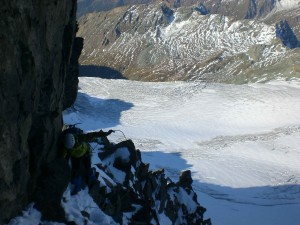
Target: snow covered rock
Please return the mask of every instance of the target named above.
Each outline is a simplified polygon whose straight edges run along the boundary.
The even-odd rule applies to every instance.
[[[204,216],[205,209],[198,203],[197,196],[192,187],[191,171],[183,171],[177,183],[173,182],[170,178],[166,177],[164,169],[153,171],[149,170],[149,165],[142,162],[140,151],[134,147],[134,143],[130,140],[123,141],[117,144],[110,143],[107,138],[102,138],[91,144],[93,150],[92,157],[92,165],[99,175],[97,181],[80,191],[75,195],[71,195],[72,189],[71,183],[65,191],[70,172],[68,168],[64,168],[66,165],[66,160],[62,159],[50,164],[42,182],[40,182],[41,186],[37,194],[36,202],[30,205],[23,211],[23,215],[12,219],[7,225],[16,225],[20,224],[27,225],[47,224],[52,225],[58,224],[77,225],[88,224],[92,225],[101,224],[113,224],[134,225],[138,224],[165,225],[171,225],[175,224],[186,225],[211,225],[210,219],[205,219]]]
[[[197,201],[197,197],[191,186],[192,180],[190,171],[184,171],[180,177],[179,182],[175,183],[166,176],[163,169],[155,171],[149,171],[149,165],[142,162],[140,151],[135,148],[134,144],[130,139],[117,144],[107,144],[97,149],[93,157],[98,157],[99,162],[95,164],[100,175],[99,182],[90,189],[90,194],[100,209],[105,213],[113,218],[117,223],[124,224],[198,224],[210,224],[210,220],[205,220],[203,215],[205,210]]]

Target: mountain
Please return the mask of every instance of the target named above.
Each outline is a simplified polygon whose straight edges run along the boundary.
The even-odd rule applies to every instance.
[[[232,16],[236,19],[257,19],[271,25],[279,22],[286,19],[291,26],[293,30],[297,35],[298,39],[300,38],[300,28],[299,24],[300,18],[300,0],[241,0],[243,1],[237,0],[199,0],[200,4],[206,7],[209,12],[216,14],[220,14],[228,16]]]
[[[260,18],[269,24],[280,21],[285,18],[292,26],[294,31],[300,39],[300,24],[299,26],[300,17],[299,8],[300,4],[299,0],[183,0],[113,0],[79,0],[77,13],[78,17],[88,13],[104,11],[110,10],[116,7],[137,4],[150,4],[154,3],[156,4],[163,3],[172,8],[178,8],[184,6],[190,6],[194,5],[203,9],[207,12],[215,14],[220,14],[233,17],[236,19],[256,19]]]
[[[298,60],[300,52],[298,38],[287,20],[278,20],[270,14],[278,15],[292,8],[286,7],[272,7],[265,4],[262,8],[257,7],[251,14],[248,7],[242,11],[230,11],[230,6],[236,1],[228,1],[228,11],[224,11],[223,1],[219,4],[208,1],[191,6],[174,6],[176,2],[166,4],[161,2],[147,5],[143,4],[115,8],[109,11],[87,14],[79,19],[79,28],[78,35],[84,37],[84,49],[80,59],[83,75],[93,75],[85,69],[90,66],[98,67],[98,76],[108,76],[102,68],[110,68],[121,73],[123,77],[136,80],[155,81],[186,80],[198,80],[214,82],[242,83],[264,81],[278,78],[291,79],[300,77],[300,65]],[[238,19],[247,17],[255,17],[255,19]],[[230,16],[226,16],[224,12],[232,12]],[[270,22],[272,17],[275,22]],[[265,21],[269,21],[268,25]]]

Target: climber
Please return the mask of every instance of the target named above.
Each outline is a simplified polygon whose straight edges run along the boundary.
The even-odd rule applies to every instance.
[[[109,129],[108,133],[101,130],[96,132],[84,133],[72,132],[71,128],[70,131],[67,130],[63,132],[63,145],[66,150],[66,157],[71,159],[72,171],[71,178],[71,182],[74,186],[74,187],[71,193],[73,195],[75,194],[87,185],[89,186],[93,184],[97,178],[95,169],[91,169],[91,151],[89,143],[97,138],[101,137],[105,137],[109,135],[115,131]]]

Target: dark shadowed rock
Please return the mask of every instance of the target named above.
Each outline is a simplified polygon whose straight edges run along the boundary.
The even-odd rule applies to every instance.
[[[276,24],[276,36],[281,39],[284,45],[292,49],[292,48],[296,48],[300,46],[300,44],[295,34],[291,28],[289,24],[285,19],[284,21],[280,21],[280,23]]]
[[[36,192],[34,198],[36,208],[42,213],[42,220],[65,222],[65,214],[63,209],[61,205],[61,201],[63,194],[67,187],[70,181],[71,173],[70,168],[66,159],[62,158],[59,158],[46,165],[42,169],[42,173],[39,179],[38,179]]]
[[[254,19],[256,17],[257,13],[257,9],[256,0],[250,0],[247,13],[246,14],[245,19]]]
[[[70,107],[74,102],[77,96],[78,85],[79,79],[78,81],[79,73],[79,65],[78,60],[80,56],[81,52],[83,48],[83,38],[77,37],[74,39],[74,43],[72,49],[72,53],[70,61],[70,65],[68,70],[66,79],[67,81],[65,86],[63,107],[64,109]]]
[[[180,175],[179,180],[177,184],[182,187],[185,188],[190,188],[191,190],[192,186],[191,186],[193,181],[191,175],[191,171],[189,170],[184,170],[186,171],[182,171]]]
[[[64,96],[67,76],[69,69],[72,47],[76,29],[76,0],[47,1],[3,0],[1,4],[0,13],[1,17],[0,26],[0,148],[0,224],[2,224],[21,210],[28,202],[32,200],[36,190],[39,177],[43,172],[44,166],[54,160],[57,154],[57,141],[62,125],[62,117],[61,113],[64,107],[63,101],[69,97]],[[79,55],[78,50],[71,62],[75,62]],[[68,100],[66,106],[70,104],[72,100]],[[67,94],[74,95],[73,90]],[[76,64],[72,71],[76,70]]]
[[[201,2],[199,5],[195,7],[195,10],[199,12],[200,14],[205,15],[209,14],[209,12],[206,8]]]

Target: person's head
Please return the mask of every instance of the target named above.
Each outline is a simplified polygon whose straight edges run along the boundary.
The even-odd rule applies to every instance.
[[[64,147],[68,149],[72,149],[75,145],[76,142],[75,137],[73,134],[69,133],[65,134],[63,142],[64,143]]]

